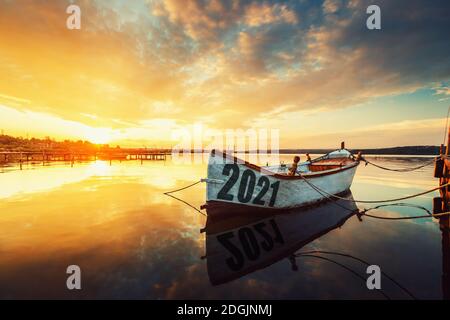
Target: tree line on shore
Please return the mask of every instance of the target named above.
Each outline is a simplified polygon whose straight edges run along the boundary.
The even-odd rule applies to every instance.
[[[32,151],[46,151],[77,152],[82,152],[92,154],[99,152],[116,152],[121,149],[120,146],[111,147],[107,144],[99,145],[83,140],[74,141],[70,140],[57,141],[49,137],[43,139],[35,138],[31,138],[15,137],[7,135],[0,135],[0,151],[15,151],[19,152]],[[356,153],[360,150],[363,154],[410,155],[439,155],[439,146],[402,146],[400,147],[361,149],[349,150]],[[279,154],[296,154],[300,153],[323,154],[332,151],[331,149],[280,149]],[[203,150],[196,150],[201,153]],[[197,151],[191,150],[192,153]]]
[[[107,144],[103,145],[97,145],[87,141],[81,140],[75,141],[69,140],[57,141],[49,137],[43,139],[35,138],[31,138],[15,137],[7,135],[0,135],[0,151],[14,151],[19,152],[32,151],[46,151],[50,150],[54,151],[71,152],[77,152],[94,153],[100,151],[112,149]],[[115,149],[121,147],[117,146]]]

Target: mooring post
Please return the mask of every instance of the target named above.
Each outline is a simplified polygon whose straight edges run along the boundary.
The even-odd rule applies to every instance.
[[[449,171],[448,164],[450,152],[450,129],[449,127],[448,133],[446,150],[443,163],[444,168],[443,173],[443,177],[441,180],[441,185],[446,184],[449,182]],[[449,206],[448,204],[449,198],[449,192],[450,188],[448,186],[443,190],[442,190],[444,202],[445,211],[447,211]]]
[[[22,153],[20,153],[19,155],[20,159],[19,157],[20,170],[22,170]]]
[[[450,229],[448,223],[449,217],[445,216],[440,218],[440,226],[442,238],[441,244],[442,258],[442,273],[441,280],[442,292],[442,296],[444,300],[450,300]]]
[[[442,262],[442,274],[441,278],[442,294],[443,299],[448,300],[450,299],[450,218],[447,214],[438,218],[442,238],[441,242]],[[447,144],[444,154],[444,145],[440,144],[440,156],[436,158],[434,176],[439,179],[439,186],[446,185],[449,181],[449,171],[450,139],[450,129],[449,127],[447,138]],[[440,189],[440,197],[433,198],[433,214],[437,214],[449,211],[449,192],[450,188],[447,186]]]

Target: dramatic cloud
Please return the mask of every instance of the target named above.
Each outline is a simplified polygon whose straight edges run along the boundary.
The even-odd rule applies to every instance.
[[[25,0],[20,2],[2,1],[0,5],[0,103],[16,109],[52,114],[67,121],[76,121],[89,126],[139,131],[142,121],[154,119],[169,119],[177,126],[200,122],[220,128],[266,125],[271,121],[303,113],[343,110],[384,97],[412,93],[421,88],[436,88],[436,100],[445,99],[450,76],[449,7],[447,1],[378,1],[382,14],[382,30],[367,30],[366,25],[368,0],[285,1],[203,0],[138,0],[131,3],[119,1],[77,1],[82,10],[82,30],[70,31],[65,26],[67,1],[45,3]]]
[[[290,9],[285,5],[271,5],[267,3],[260,3],[256,2],[249,5],[246,10],[244,20],[245,24],[252,27],[267,24],[271,24],[281,22],[292,24],[296,24],[298,20],[295,12]]]

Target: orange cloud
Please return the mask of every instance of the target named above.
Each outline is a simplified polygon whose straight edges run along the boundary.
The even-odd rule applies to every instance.
[[[78,2],[82,10],[82,30],[71,31],[65,28],[67,1],[43,3],[27,0],[18,2],[6,1],[0,3],[0,88],[0,103],[16,110],[46,114],[61,120],[55,130],[62,136],[66,134],[65,121],[74,122],[95,129],[107,128],[127,140],[145,140],[145,136],[158,138],[149,127],[139,130],[141,125],[155,119],[170,119],[170,126],[176,127],[198,122],[217,128],[243,128],[271,123],[284,128],[288,118],[297,112],[310,113],[342,109],[368,102],[380,97],[413,92],[422,87],[434,87],[448,79],[448,55],[445,50],[446,39],[437,32],[430,33],[430,21],[438,23],[438,30],[446,30],[439,8],[428,8],[424,15],[435,19],[416,18],[421,5],[412,4],[410,10],[416,17],[413,24],[424,27],[404,34],[405,27],[393,25],[390,32],[374,34],[364,30],[364,1],[354,0],[347,3],[329,0],[308,8],[301,2],[277,3],[254,1],[234,1],[136,0],[126,6],[120,3],[82,0]],[[392,15],[393,21],[410,22],[410,15],[391,6],[384,15]],[[446,99],[444,83],[437,92],[442,99]],[[4,118],[0,117],[0,127],[9,127]],[[423,44],[420,50],[415,50],[418,43]]]
[[[286,5],[282,5],[278,4],[272,5],[265,3],[254,2],[247,7],[244,18],[245,23],[250,26],[259,26],[261,25],[282,22],[290,24],[294,24],[298,23],[298,19],[296,13],[288,8]]]

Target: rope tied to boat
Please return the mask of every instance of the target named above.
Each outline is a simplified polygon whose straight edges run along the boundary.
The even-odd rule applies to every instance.
[[[384,220],[409,220],[413,219],[432,218],[439,218],[450,215],[450,212],[445,212],[436,214],[432,214],[415,216],[405,216],[393,217],[379,216],[368,214],[367,213],[367,212],[377,208],[370,208],[359,212],[358,215],[362,216],[366,216],[372,218]]]
[[[437,190],[441,189],[450,185],[450,182],[442,185],[419,193],[398,198],[382,200],[356,200],[338,196],[334,194],[332,194],[324,190],[317,186],[312,183],[302,175],[299,176],[313,189],[322,195],[327,195],[325,196],[333,198],[348,201],[356,203],[383,203],[400,201],[413,198],[430,193]]]
[[[181,191],[187,189],[196,185],[202,182],[202,180],[198,180],[200,181],[197,181],[187,186],[181,188],[166,192],[163,193],[166,195],[167,195]]]
[[[350,254],[330,251],[316,250],[309,250],[307,251],[303,251],[297,252],[292,256],[297,257],[306,256],[315,257],[319,257],[315,255],[317,254],[334,255],[352,259],[368,266],[372,265],[372,263],[370,263],[360,258],[354,256]],[[403,286],[392,277],[390,276],[386,273],[382,271],[381,270],[381,274],[391,281],[396,285],[414,300],[418,300],[408,289]],[[328,260],[328,261],[332,262],[336,262],[334,260],[332,261]]]
[[[319,259],[327,261],[339,266],[340,267],[348,271],[357,277],[364,282],[366,282],[366,278],[351,268],[333,259],[332,259],[318,255],[310,254],[304,254],[300,253],[295,256],[296,257],[310,257]],[[392,299],[385,293],[383,289],[375,290],[388,300]]]
[[[400,220],[417,219],[435,217],[433,218],[438,218],[450,215],[450,212],[446,212],[433,214],[423,207],[402,203],[381,205],[356,212],[359,217],[364,216],[377,219],[388,220]],[[383,200],[359,200],[351,199],[332,194],[320,188],[312,183],[302,175],[300,176],[310,187],[323,196],[330,200],[336,199],[356,203],[385,203],[405,200],[420,196],[440,189],[450,185],[449,183],[419,193],[398,198]],[[427,215],[391,217],[378,216],[366,213],[368,212],[386,206],[412,206],[423,210],[427,212]],[[206,217],[206,214],[186,201],[177,197],[172,194],[192,187],[200,183],[204,182],[204,178],[195,182],[184,187],[162,193],[173,198],[187,205]],[[354,211],[353,209],[349,209],[334,202],[331,202],[349,211]]]
[[[179,188],[171,191],[164,192],[163,194],[170,197],[174,198],[174,199],[183,203],[187,205],[201,214],[205,216],[207,215],[199,209],[189,203],[188,202],[173,195],[172,194],[192,187],[200,183],[204,182],[203,179],[200,179],[200,180],[193,183],[184,187]]]
[[[435,163],[435,159],[432,160],[427,162],[426,163],[416,167],[408,168],[402,168],[398,169],[385,167],[372,162],[363,157],[360,157],[361,161],[364,161],[367,166],[369,164],[380,169],[388,171],[399,172],[410,172],[421,169],[434,163]]]

